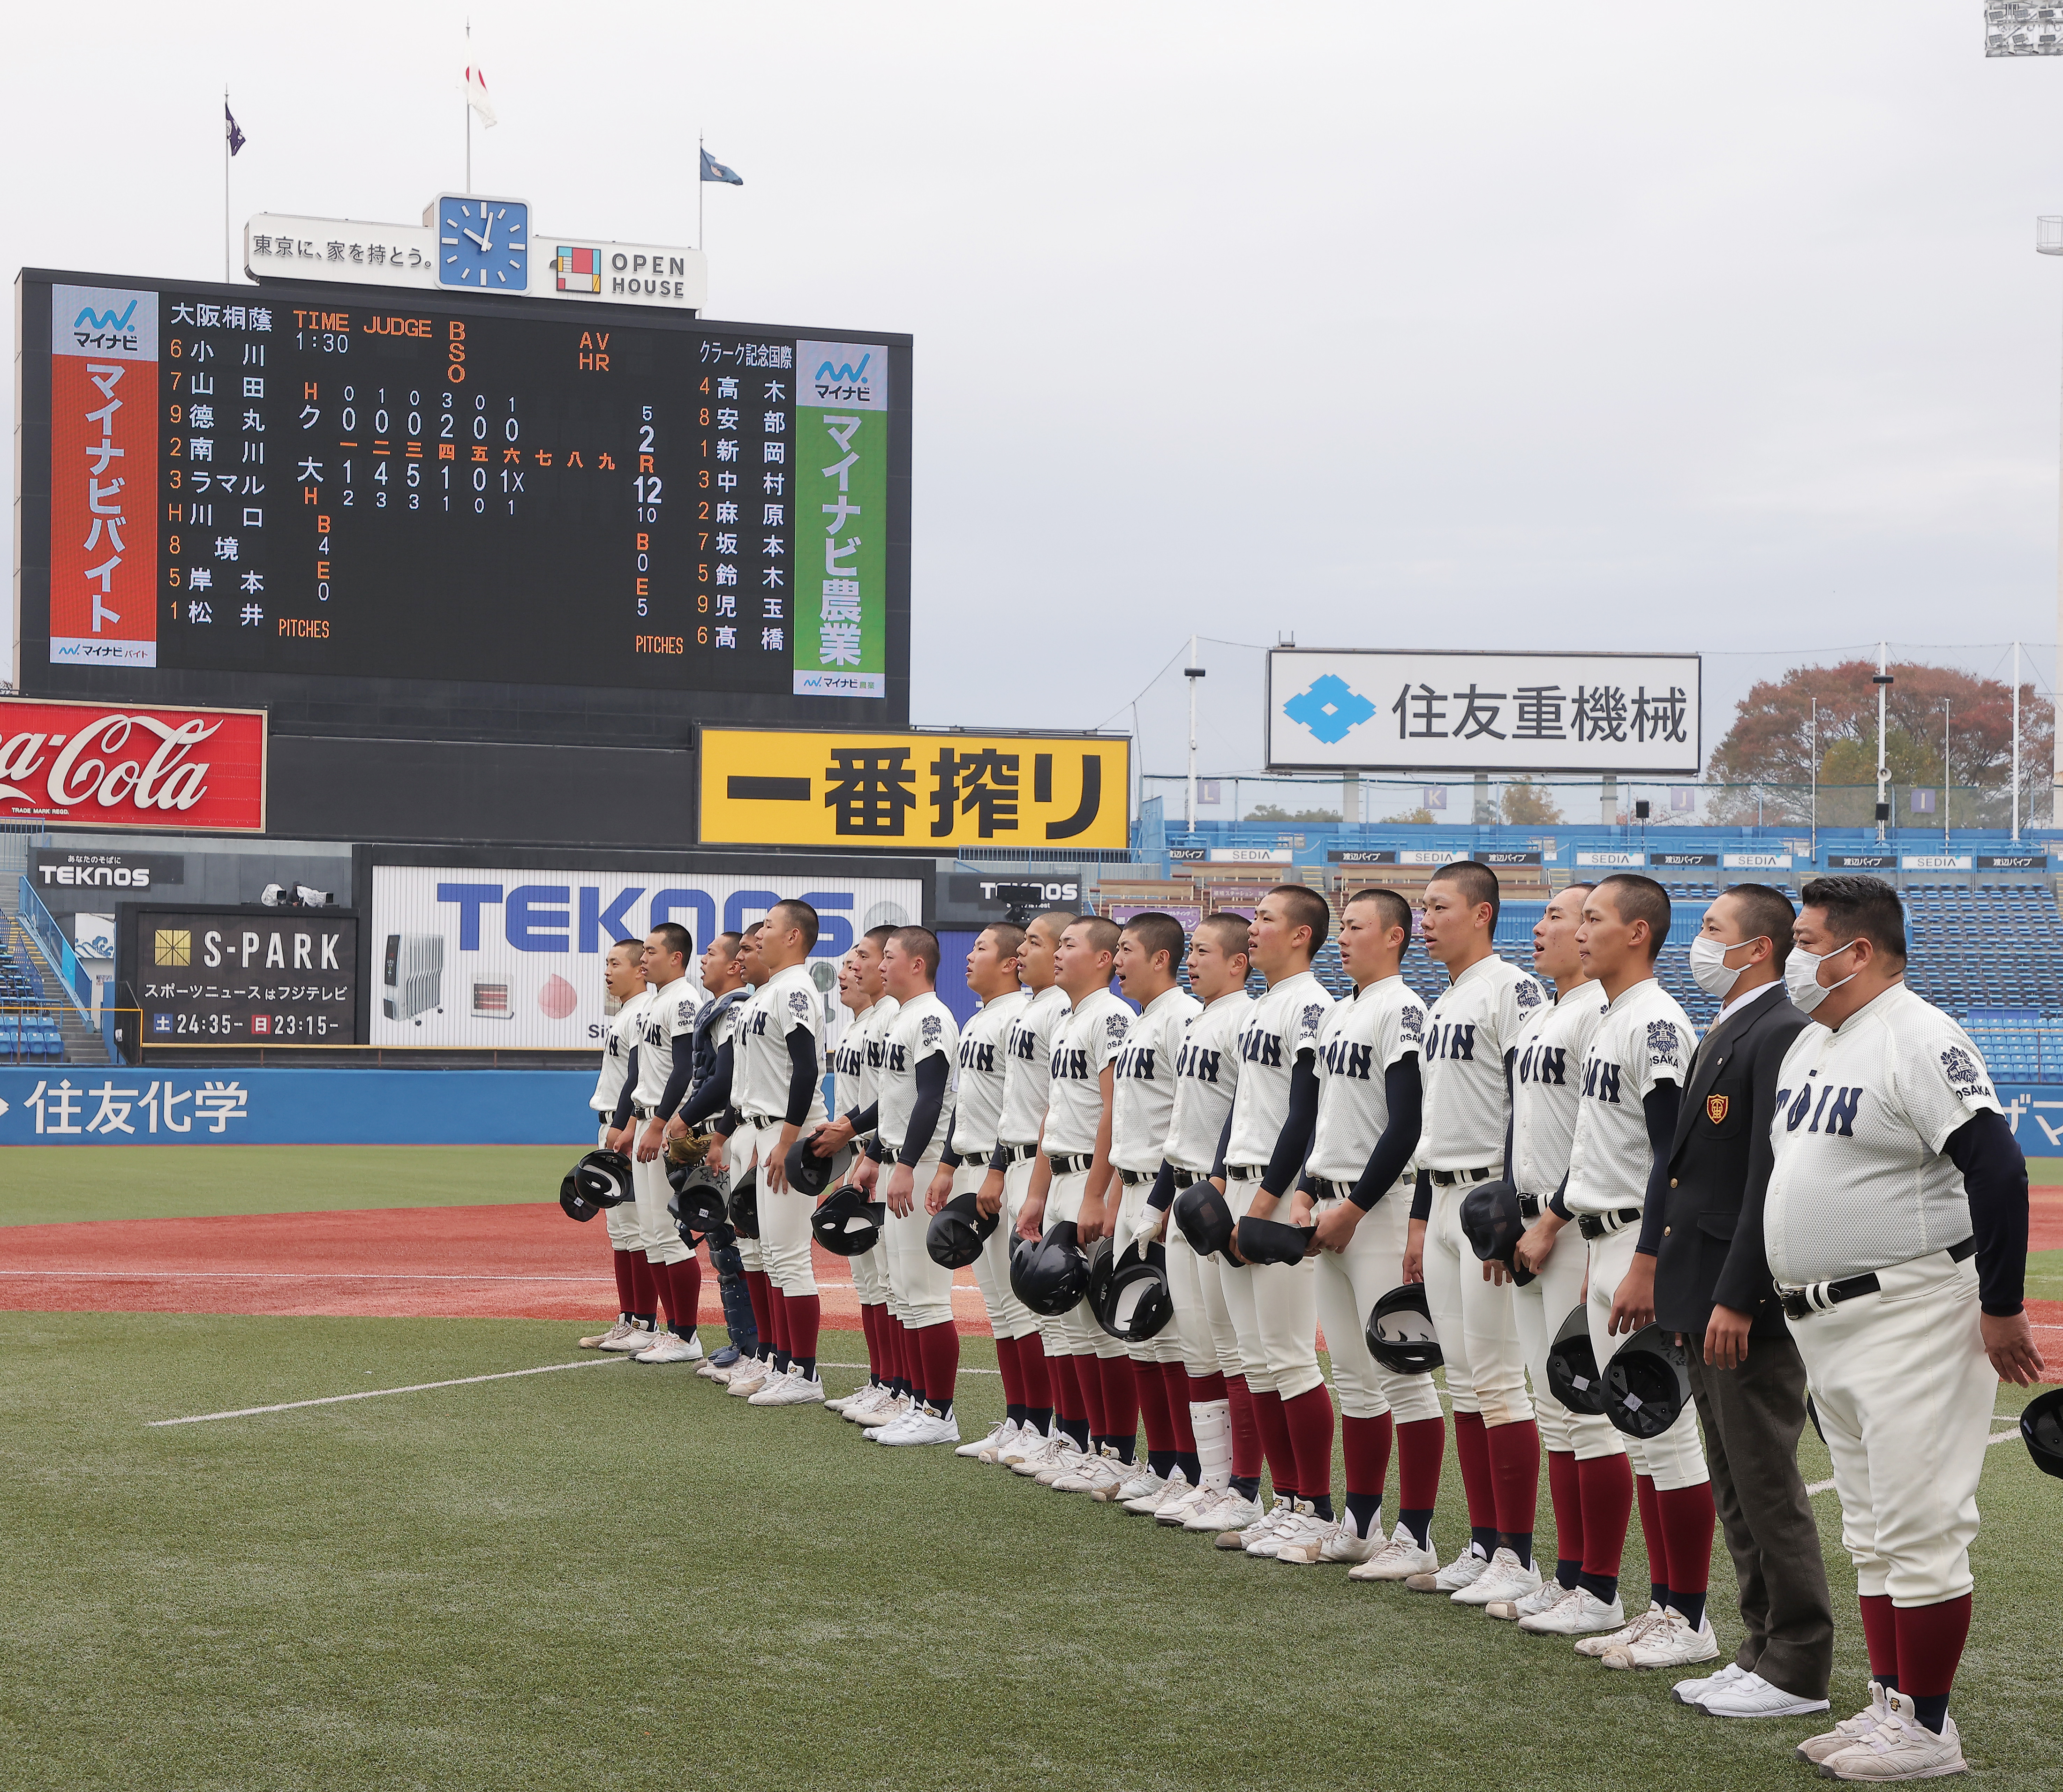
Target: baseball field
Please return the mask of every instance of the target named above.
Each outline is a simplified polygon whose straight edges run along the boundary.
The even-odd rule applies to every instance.
[[[134,1147],[10,1151],[0,1188],[0,1485],[6,1523],[0,1565],[0,1786],[65,1789],[794,1787],[1233,1788],[1776,1786],[1811,1778],[1788,1753],[1815,1721],[1733,1725],[1671,1703],[1666,1679],[1616,1673],[1439,1600],[1213,1552],[1200,1541],[935,1451],[883,1451],[818,1409],[750,1410],[684,1368],[597,1360],[573,1339],[612,1306],[605,1240],[539,1203],[564,1167],[554,1151]],[[2037,1473],[2012,1431],[2021,1393],[2001,1389],[1983,1485],[1976,1621],[1954,1707],[1974,1769],[2001,1787],[2063,1785],[2056,1609],[2063,1572],[2063,1486]],[[2038,1163],[2033,1296],[2052,1362],[2063,1361],[2063,1163]],[[1816,1495],[1838,1616],[1836,1716],[1861,1703],[1864,1660],[1834,1500]],[[1000,1386],[971,1300],[960,1396],[967,1436],[1000,1416]],[[825,1351],[835,1392],[857,1384],[858,1333],[831,1332]],[[1434,1534],[1450,1553],[1462,1534],[1458,1473],[1450,1465]],[[1736,1639],[1722,1547],[1712,1606],[1723,1651]],[[1623,1572],[1630,1594],[1646,1585],[1637,1525]],[[1808,1481],[1828,1471],[1808,1434]]]

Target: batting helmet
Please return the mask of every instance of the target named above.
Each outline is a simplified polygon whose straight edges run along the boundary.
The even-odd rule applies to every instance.
[[[1630,1336],[1603,1368],[1604,1412],[1615,1428],[1629,1436],[1643,1439],[1657,1437],[1669,1428],[1692,1400],[1684,1349],[1674,1341],[1674,1334],[1653,1324]]]
[[[1147,1341],[1161,1332],[1173,1316],[1173,1306],[1161,1247],[1147,1246],[1144,1256],[1131,1249],[1116,1260],[1092,1300],[1099,1324],[1108,1335],[1128,1344]]]
[[[817,1133],[814,1131],[797,1139],[790,1147],[784,1159],[784,1169],[788,1185],[795,1191],[815,1198],[830,1185],[833,1170],[833,1156],[817,1155],[812,1148]]]
[[[970,1190],[951,1199],[931,1219],[927,1228],[926,1244],[928,1256],[942,1268],[956,1269],[971,1265],[979,1259],[987,1239],[995,1232],[1000,1220],[998,1215],[983,1215],[979,1209],[975,1191]]]
[[[1236,1234],[1240,1259],[1251,1265],[1295,1264],[1303,1260],[1312,1236],[1310,1229],[1249,1215],[1239,1219]]]
[[[756,1173],[749,1172],[734,1187],[728,1200],[728,1217],[730,1224],[741,1236],[756,1240],[760,1236]]]
[[[814,1209],[810,1223],[814,1237],[825,1249],[841,1256],[855,1257],[866,1254],[879,1241],[886,1211],[884,1203],[869,1201],[863,1191],[847,1184],[835,1191]]]
[[[715,1230],[727,1223],[726,1204],[719,1183],[705,1168],[698,1165],[686,1171],[667,1208],[685,1242]]]
[[[1598,1371],[1586,1306],[1579,1303],[1563,1320],[1550,1348],[1545,1368],[1550,1390],[1564,1408],[1574,1413],[1595,1416],[1604,1412],[1603,1387]]]
[[[2063,1388],[2045,1392],[2030,1402],[2021,1414],[2021,1433],[2037,1467],[2050,1476],[2063,1477]]]
[[[1194,1183],[1176,1195],[1171,1208],[1176,1222],[1194,1250],[1201,1256],[1222,1251],[1232,1238],[1235,1226],[1226,1197],[1214,1183],[1206,1179]]]
[[[1365,1342],[1377,1364],[1394,1373],[1408,1374],[1427,1372],[1442,1365],[1444,1358],[1432,1322],[1423,1283],[1402,1284],[1380,1298],[1372,1310],[1365,1328]]]
[[[569,1217],[582,1223],[589,1222],[601,1211],[601,1207],[589,1198],[581,1187],[577,1166],[573,1169],[569,1170],[562,1179],[558,1199],[561,1207]]]
[[[1514,1258],[1514,1248],[1526,1227],[1519,1211],[1518,1191],[1509,1179],[1499,1179],[1476,1185],[1464,1198],[1459,1208],[1459,1222],[1478,1260],[1499,1263],[1512,1273],[1515,1284],[1523,1285],[1534,1279],[1531,1272],[1517,1268]]]
[[[1059,1222],[1038,1241],[1022,1241],[1012,1250],[1011,1288],[1020,1300],[1041,1316],[1057,1317],[1072,1310],[1084,1296],[1089,1286],[1088,1260],[1076,1241],[1073,1222]]]

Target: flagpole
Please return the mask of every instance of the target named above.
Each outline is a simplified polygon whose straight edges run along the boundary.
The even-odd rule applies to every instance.
[[[468,16],[465,26],[467,74],[467,89],[464,95],[466,130],[465,185],[467,194],[470,196],[473,191],[471,169],[471,143],[473,110],[470,90],[471,74],[470,65],[470,25]]]
[[[706,255],[706,243],[704,239],[704,187],[702,159],[706,154],[705,140],[698,134],[698,153],[696,179],[698,195],[698,236],[697,250]]]
[[[223,131],[224,150],[224,283],[230,283],[231,263],[230,175],[231,150],[227,120],[229,117],[228,89],[224,86],[225,123]]]

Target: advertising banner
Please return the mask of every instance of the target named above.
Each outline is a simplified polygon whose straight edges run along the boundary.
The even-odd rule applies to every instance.
[[[359,920],[355,914],[325,910],[287,910],[231,907],[183,909],[135,903],[123,907],[123,949],[117,966],[124,1006],[138,1008],[139,1039],[146,1054],[161,1047],[232,1044],[356,1044]]]
[[[589,1051],[599,1042],[607,1016],[601,956],[617,938],[640,939],[663,921],[687,927],[698,956],[717,932],[741,930],[783,898],[801,898],[818,910],[820,930],[810,970],[834,1019],[837,962],[856,938],[875,926],[921,923],[924,889],[915,878],[731,876],[467,866],[373,866],[366,949],[369,974],[368,1039],[372,1044]]]
[[[200,709],[7,698],[0,700],[0,820],[53,820],[77,826],[262,833],[265,829],[267,719],[263,711]]]
[[[887,601],[889,432],[888,352],[886,345],[798,340],[795,348],[794,384],[796,473],[808,484],[797,495],[794,632],[796,695],[887,696]]]

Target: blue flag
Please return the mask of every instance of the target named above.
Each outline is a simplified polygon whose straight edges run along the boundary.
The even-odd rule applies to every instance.
[[[226,132],[231,155],[234,155],[239,151],[247,140],[238,125],[226,101],[225,102]]]
[[[701,151],[701,180],[705,183],[715,182],[742,186],[743,183],[741,176],[728,167],[715,160],[705,148]]]

